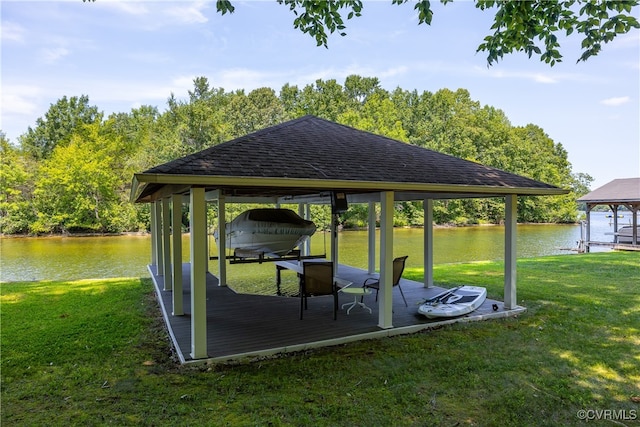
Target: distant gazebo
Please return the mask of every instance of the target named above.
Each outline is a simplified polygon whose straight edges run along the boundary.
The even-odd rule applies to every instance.
[[[165,292],[172,292],[171,317],[186,316],[181,291],[183,287],[182,251],[180,233],[183,204],[188,204],[190,215],[190,258],[186,280],[189,284],[190,310],[186,333],[190,333],[191,360],[205,360],[215,349],[208,347],[208,330],[224,328],[221,319],[208,321],[206,289],[208,270],[206,202],[216,202],[218,207],[218,233],[225,236],[225,203],[298,204],[300,212],[308,212],[309,204],[331,204],[335,193],[344,194],[348,203],[369,203],[368,272],[375,271],[375,204],[380,204],[380,285],[377,326],[381,330],[392,330],[394,317],[392,296],[393,228],[394,201],[424,201],[425,225],[424,288],[433,287],[433,200],[445,199],[500,197],[505,201],[505,226],[504,310],[517,309],[516,288],[516,221],[518,196],[567,194],[566,190],[535,180],[311,116],[300,118],[252,133],[133,175],[131,198],[134,203],[151,203],[152,244],[151,270],[156,281],[162,281]],[[227,286],[226,259],[221,255],[217,275],[218,288]],[[331,258],[337,264],[338,258],[336,238],[332,237]],[[219,254],[226,254],[226,239],[218,239]],[[256,330],[264,320],[249,327]],[[331,237],[336,235],[333,220]],[[250,334],[247,329],[235,335]]]
[[[591,224],[590,215],[592,209],[599,205],[607,205],[612,211],[615,238],[613,243],[617,244],[618,222],[618,210],[620,206],[624,206],[631,211],[632,217],[632,234],[631,245],[636,246],[640,245],[638,233],[638,220],[637,215],[640,210],[640,177],[636,178],[616,179],[592,191],[577,201],[586,203],[586,210],[587,222],[585,243],[587,252],[590,245],[601,245],[604,242],[591,242],[590,235]]]

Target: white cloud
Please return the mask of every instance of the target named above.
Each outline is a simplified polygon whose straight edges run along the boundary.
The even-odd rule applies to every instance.
[[[108,9],[112,12],[128,16],[135,20],[135,25],[142,29],[149,31],[156,31],[170,25],[207,23],[208,19],[203,12],[209,6],[207,1],[169,1],[145,0],[131,1],[109,0],[101,0],[96,2],[93,6],[100,7]]]
[[[557,76],[555,77],[548,74],[537,72],[510,71],[494,70],[495,69],[483,70],[481,71],[481,67],[476,67],[476,71],[480,71],[490,77],[499,78],[503,78],[520,79],[532,81],[538,83],[549,84],[553,84],[558,83],[559,80]]]
[[[173,21],[177,21],[181,23],[191,24],[196,23],[205,23],[209,20],[203,13],[202,11],[207,8],[206,2],[196,2],[189,5],[180,4],[179,6],[170,7],[164,10],[164,14],[168,16]]]
[[[3,85],[1,99],[2,115],[29,115],[35,113],[38,108],[37,100],[41,93],[41,91],[37,86],[21,85]]]
[[[626,96],[622,96],[624,97],[614,97],[605,99],[600,101],[601,104],[608,106],[619,106],[627,103],[630,102],[630,97]]]
[[[409,67],[405,66],[396,66],[398,67],[388,68],[390,69],[380,71],[378,75],[382,78],[391,77],[393,77],[405,74],[409,71]]]
[[[0,128],[6,135],[9,140],[16,141],[19,135],[25,131],[29,125],[33,125],[36,117],[42,108],[41,89],[38,87],[30,85],[3,85],[0,100]]]
[[[21,25],[12,22],[4,21],[1,26],[1,38],[3,42],[8,42],[10,41],[19,43],[24,42],[24,38],[25,30]]]
[[[98,2],[102,7],[107,7],[125,14],[137,16],[149,14],[149,10],[143,2],[123,1],[110,1],[106,0]]]
[[[50,48],[42,49],[40,53],[43,61],[49,64],[54,63],[66,56],[69,55],[70,51],[63,47],[56,47],[54,48]]]
[[[210,85],[214,87],[221,87],[228,91],[243,89],[250,91],[257,88],[266,86],[273,87],[277,90],[282,83],[278,83],[284,80],[285,76],[278,73],[270,73],[244,68],[227,69],[214,73],[213,78],[209,78]],[[193,87],[191,81],[190,89]]]

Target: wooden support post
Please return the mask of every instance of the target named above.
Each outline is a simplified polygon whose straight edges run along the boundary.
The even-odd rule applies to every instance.
[[[640,204],[629,204],[625,206],[631,211],[632,217],[632,226],[631,245],[638,245],[640,242],[640,237],[637,232],[638,222],[638,213],[640,209]]]
[[[183,288],[182,265],[182,241],[181,237],[182,215],[182,195],[178,194],[173,194],[171,199],[172,203],[172,264],[173,268],[172,273],[172,294],[173,316],[179,316],[184,315],[183,300]]]
[[[517,306],[516,277],[517,245],[516,243],[517,225],[517,195],[507,195],[505,198],[505,250],[504,285],[504,305],[505,309],[512,309]]]
[[[206,278],[208,259],[208,255],[206,251],[206,208],[204,188],[191,188],[190,193],[190,250],[191,272],[191,358],[195,359],[207,358],[207,311]]]
[[[610,204],[612,205],[608,205],[611,210],[613,214],[613,225],[614,239],[614,243],[618,243],[618,238],[617,234],[618,230],[618,205],[616,204]]]
[[[423,204],[424,212],[424,267],[424,287],[429,288],[433,287],[433,199],[425,199]]]
[[[588,253],[590,252],[590,245],[589,243],[591,239],[590,236],[590,230],[591,224],[590,217],[591,209],[596,205],[591,205],[587,203],[586,210],[586,237],[585,248],[585,252]]]
[[[378,302],[379,306],[379,316],[378,327],[385,329],[392,328],[393,306],[392,295],[393,269],[393,225],[394,203],[394,193],[390,191],[381,193],[381,216],[380,239],[380,281],[379,298]]]

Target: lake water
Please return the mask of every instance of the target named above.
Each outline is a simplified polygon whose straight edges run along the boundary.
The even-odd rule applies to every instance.
[[[0,240],[0,281],[71,280],[90,278],[139,277],[148,277],[146,266],[150,261],[151,236],[125,235],[126,236],[85,237],[4,238]],[[434,229],[434,264],[438,264],[503,259],[504,243],[504,228],[497,226],[481,226],[477,227],[439,228]],[[580,237],[580,225],[518,225],[517,236],[518,257],[532,257],[562,254],[570,255],[576,253],[562,249],[575,248]],[[367,231],[346,231],[339,234],[339,262],[363,268],[367,267]],[[422,267],[423,251],[423,229],[394,229],[394,255],[408,254],[407,267]],[[603,212],[592,213],[592,240],[612,241],[612,236],[604,234],[614,231],[610,221]],[[256,274],[273,275],[273,265],[250,265],[230,265],[229,277],[248,277]],[[329,234],[317,233],[312,238],[312,254],[329,253]],[[189,246],[188,235],[183,235],[183,261],[189,260]],[[626,216],[618,221],[621,226],[630,222],[630,216],[625,212]],[[210,244],[211,255],[217,255],[215,244],[211,237]],[[216,261],[211,261],[210,270],[217,271]]]

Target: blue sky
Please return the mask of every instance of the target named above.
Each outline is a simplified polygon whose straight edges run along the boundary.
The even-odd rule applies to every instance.
[[[2,30],[1,61],[1,129],[13,143],[60,98],[85,95],[107,115],[113,112],[126,112],[141,105],[154,105],[162,112],[172,91],[178,99],[186,97],[195,77],[206,76],[213,87],[250,90],[267,85],[278,92],[286,82],[302,87],[319,79],[336,79],[341,85],[349,74],[378,78],[384,88],[426,91],[466,88],[474,100],[503,110],[513,125],[536,124],[568,151],[574,172],[588,173],[595,178],[593,189],[615,178],[640,177],[640,30],[623,36],[604,46],[602,54],[576,65],[580,52],[580,36],[562,40],[563,62],[552,67],[518,52],[488,69],[485,53],[475,53],[484,36],[489,34],[494,10],[480,11],[471,2],[460,1],[444,5],[432,1],[435,13],[431,26],[419,25],[412,4],[392,5],[390,0],[365,2],[363,16],[346,22],[348,36],[330,35],[328,49],[317,47],[314,39],[293,28],[293,12],[273,1],[233,1],[236,13],[222,16],[215,11],[215,2],[116,1],[1,1],[0,6]]]

